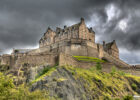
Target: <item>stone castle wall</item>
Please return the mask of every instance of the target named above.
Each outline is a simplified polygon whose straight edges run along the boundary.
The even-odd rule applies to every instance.
[[[71,56],[63,53],[60,53],[59,58],[59,66],[70,65],[71,66],[85,68],[89,68],[96,65],[96,63],[95,63],[81,62],[75,59]]]
[[[99,53],[99,58],[103,59],[101,58],[103,58],[116,65],[124,68],[129,68],[130,66],[130,65],[119,59],[117,58],[119,57],[113,57],[116,55],[111,55],[104,51],[104,49],[102,45],[99,44],[97,45]]]
[[[108,58],[109,62],[106,62],[102,64],[102,70],[106,72],[111,72],[113,66],[114,66],[119,70],[121,70],[127,73],[131,73],[129,74],[140,76],[140,68],[136,68],[138,69],[132,67],[124,62],[120,60],[120,61],[117,59],[109,60],[113,58]],[[71,56],[72,55],[68,55],[61,53],[60,52],[59,59],[59,66],[69,65],[72,66],[76,67],[89,68],[94,67],[96,66],[96,62],[87,62],[79,61]],[[140,67],[140,65],[136,65],[139,67]]]
[[[39,43],[40,47],[42,47],[46,46],[51,45],[58,42],[70,39],[80,39],[87,40],[91,41],[95,43],[95,34],[93,30],[86,27],[84,20],[85,19],[81,19],[81,22],[77,24],[73,25],[69,27],[66,27],[65,25],[64,29],[58,28],[57,27],[56,31],[51,30],[53,29],[48,28],[46,34],[45,32],[43,36],[40,40]]]
[[[111,48],[111,55],[116,58],[119,59],[119,51],[116,44],[115,42]]]
[[[59,56],[52,54],[45,54],[43,55],[30,55],[19,57],[17,59],[15,63],[15,66],[19,66],[25,63],[31,65],[29,66],[34,66],[47,65],[51,65],[52,66],[56,64],[57,60],[57,57]]]
[[[97,64],[95,63],[97,62],[91,62],[93,63],[89,62],[90,63],[86,62],[82,62],[77,60],[70,55],[65,54],[61,53],[59,56],[59,64],[62,65],[69,65],[82,67],[87,68],[89,68]],[[118,67],[120,69],[130,69],[130,65],[129,65],[122,61],[117,59],[112,58],[114,57],[107,58],[109,56],[106,55],[106,59],[107,59],[110,64],[111,62],[112,67],[114,65]]]
[[[140,65],[136,65],[136,68],[140,68]]]
[[[34,66],[47,65],[51,65],[51,66],[55,65],[58,60],[58,55],[56,54],[41,54],[31,55],[19,54],[15,56],[11,55],[9,55],[2,57],[1,64],[8,65],[11,67],[19,67],[24,64],[28,64],[28,66]]]
[[[6,54],[2,56],[1,60],[1,64],[4,65],[10,65],[11,63],[11,55]]]
[[[104,58],[108,60],[110,62],[116,65],[125,69],[132,67],[131,66],[123,61],[112,56],[105,52],[103,52]]]
[[[47,53],[51,53],[49,52],[54,53],[58,53],[62,52],[66,54],[73,55],[89,56],[89,55],[91,56],[98,57],[97,44],[94,43],[90,41],[79,39],[71,39],[63,41],[62,41],[55,43],[50,46],[41,47],[41,48],[34,50],[33,50],[27,53],[30,54],[34,54],[45,53],[43,52]]]

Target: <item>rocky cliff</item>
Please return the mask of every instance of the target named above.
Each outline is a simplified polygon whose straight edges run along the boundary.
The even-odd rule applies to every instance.
[[[47,74],[42,75],[34,80],[31,86],[31,91],[34,91],[38,89],[42,90],[46,90],[49,91],[51,97],[52,96],[57,95],[60,99],[65,100],[95,100],[93,99],[101,100],[105,99],[106,100],[118,98],[121,99],[129,95],[136,95],[140,94],[140,77],[133,76],[129,74],[125,74],[124,72],[113,69],[111,73],[102,72],[93,68],[87,69],[77,68],[70,66],[65,66],[61,67],[56,67],[55,69],[51,68],[50,67],[50,71],[48,70]]]
[[[39,90],[41,91],[45,91],[48,93],[48,97],[53,99],[54,100],[104,100],[108,100],[113,99],[122,100],[122,98],[129,98],[131,99],[133,95],[140,95],[140,77],[134,76],[128,73],[124,73],[123,71],[120,71],[113,67],[111,73],[103,72],[100,64],[98,65],[97,63],[96,67],[86,68],[88,69],[83,68],[79,68],[70,66],[51,66],[45,65],[47,66],[29,67],[28,69],[28,65],[24,65],[26,66],[20,68],[16,71],[14,73],[13,69],[11,72],[8,68],[9,67],[4,66],[4,69],[1,65],[2,71],[6,74],[7,74],[11,73],[16,76],[14,79],[14,83],[17,87],[21,85],[22,84],[26,84],[27,88],[28,86],[31,93]],[[49,100],[53,100],[51,99],[46,99]],[[38,98],[35,100],[39,100]]]

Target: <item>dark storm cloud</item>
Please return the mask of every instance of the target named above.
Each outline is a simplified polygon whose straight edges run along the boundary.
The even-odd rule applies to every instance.
[[[27,46],[34,46],[38,44],[38,41],[43,34],[49,25],[50,26],[51,26],[54,30],[56,26],[62,27],[64,24],[68,24],[67,21],[70,21],[75,23],[79,21],[80,17],[84,17],[87,23],[90,23],[90,25],[95,31],[97,36],[101,36],[99,41],[100,43],[103,39],[109,41],[115,39],[120,47],[123,48],[127,48],[127,50],[137,50],[137,52],[140,48],[140,39],[139,41],[140,35],[140,27],[139,29],[140,23],[140,0],[1,0],[0,3],[0,49],[2,48],[4,50],[8,50],[12,48],[23,48]],[[108,5],[113,5],[117,9],[115,13],[116,14],[119,12],[118,16],[115,15],[115,16],[108,20],[110,15],[107,14],[107,10],[111,9],[106,7],[110,6]],[[121,20],[126,20],[127,22],[127,26],[124,31],[119,28],[119,24]]]
[[[119,16],[116,17],[116,16],[109,21],[105,23],[100,22],[100,26],[99,24],[100,29],[104,29],[105,31],[103,33],[98,30],[97,32],[100,34],[102,34],[102,37],[101,38],[105,36],[106,36],[106,40],[110,40],[114,39],[118,41],[118,44],[122,47],[124,47],[130,50],[140,50],[140,27],[139,29],[140,23],[140,1],[138,0],[115,0],[117,1],[110,3],[115,6],[119,13],[120,10]],[[118,27],[125,27],[122,25],[123,26],[119,26],[121,21],[122,21],[126,22],[126,28],[123,29],[125,30],[122,30]],[[121,23],[124,24],[125,24],[125,23]],[[96,29],[96,26],[95,27]]]
[[[62,26],[64,21],[69,20],[67,19],[76,21],[80,19],[80,17],[83,17],[88,20],[90,16],[93,12],[93,10],[100,14],[100,15],[105,16],[105,14],[104,10],[101,10],[104,8],[104,4],[106,4],[110,1],[108,0],[101,1],[95,0],[47,0],[4,0],[0,2],[0,41],[5,47],[7,49],[14,47],[19,47],[27,45],[35,45],[41,36],[48,26],[52,26],[54,28],[57,26]],[[95,7],[99,8],[100,7],[97,12]]]

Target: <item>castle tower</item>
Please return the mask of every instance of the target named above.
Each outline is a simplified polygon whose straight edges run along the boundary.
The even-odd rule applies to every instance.
[[[56,34],[49,26],[46,32],[45,32],[43,36],[39,41],[39,47],[42,47],[53,44],[54,42],[54,38]]]
[[[91,29],[93,28],[89,28],[86,26],[84,18],[83,19],[82,17],[80,22],[69,27],[65,26],[64,25],[64,29],[58,28],[58,26],[54,32],[49,26],[46,32],[45,34],[44,32],[44,36],[40,39],[39,43],[40,47],[42,47],[54,44],[55,43],[66,40],[75,39],[79,39],[92,42],[95,43],[95,32]]]
[[[85,23],[84,18],[81,18],[81,20],[79,28],[79,38],[91,41],[95,43],[95,33],[92,29],[91,27],[90,29],[88,28],[87,27]]]
[[[110,55],[118,59],[119,59],[119,49],[118,48],[115,40],[111,41],[113,42],[107,43],[106,44],[103,40],[103,47],[104,51],[108,53]]]

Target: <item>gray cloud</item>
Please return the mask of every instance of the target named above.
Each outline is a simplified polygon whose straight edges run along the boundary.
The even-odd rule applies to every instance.
[[[4,50],[8,50],[12,48],[23,48],[29,46],[36,46],[38,42],[38,41],[43,34],[47,28],[49,26],[50,26],[55,29],[56,26],[62,27],[68,21],[74,22],[78,22],[80,18],[80,17],[84,17],[89,26],[93,27],[94,30],[99,38],[98,42],[101,42],[103,40],[110,41],[115,39],[117,42],[120,48],[125,48],[129,51],[139,51],[140,49],[140,39],[139,41],[140,35],[140,27],[139,29],[140,23],[140,1],[138,0],[1,0],[0,3],[0,49],[2,48]],[[115,8],[114,12],[111,11],[108,15],[107,11],[111,9],[109,5],[113,5]],[[121,23],[120,25],[121,20],[125,22],[126,26],[122,22],[122,27],[124,27],[124,30],[121,29]],[[136,60],[136,62],[140,62],[140,60]],[[114,15],[111,14],[114,13]],[[122,58],[124,57],[123,55]]]

